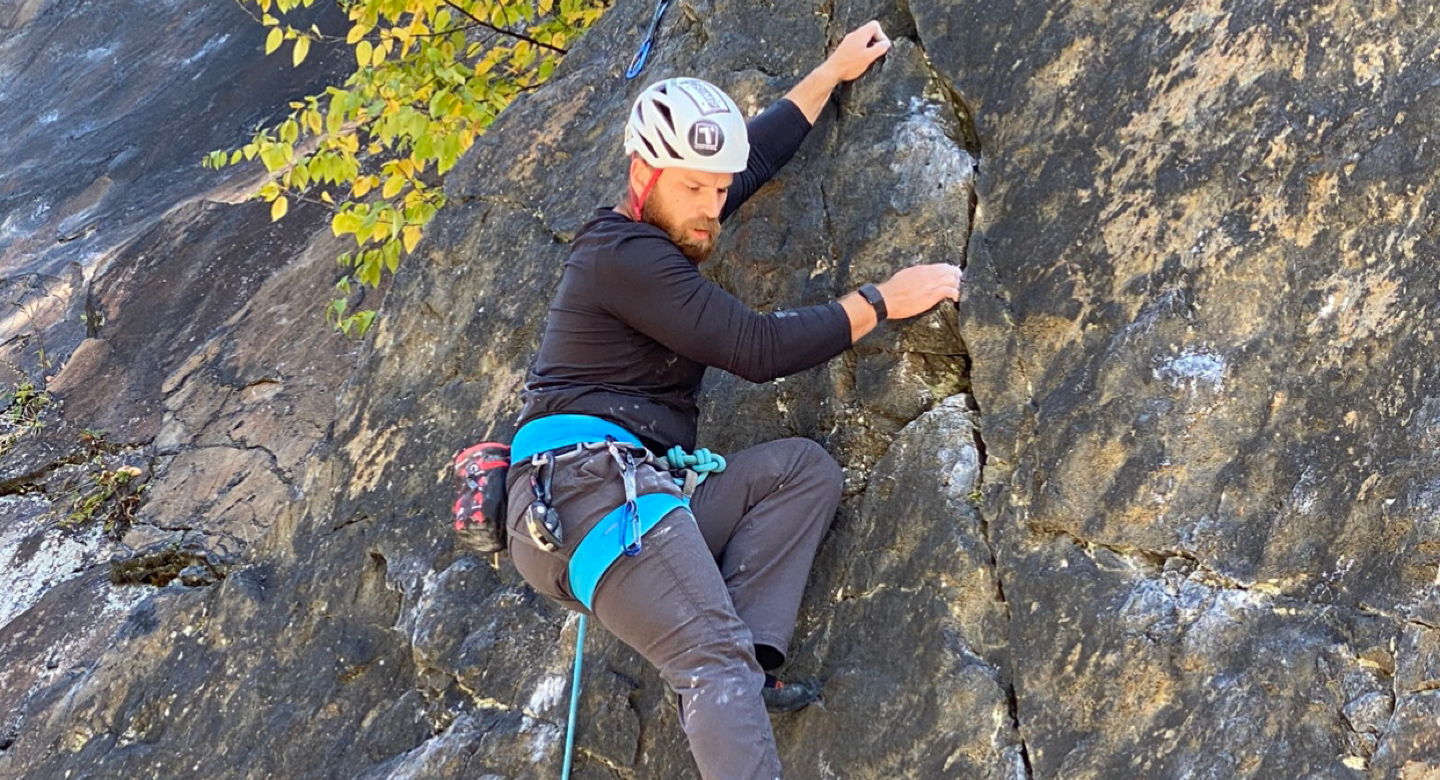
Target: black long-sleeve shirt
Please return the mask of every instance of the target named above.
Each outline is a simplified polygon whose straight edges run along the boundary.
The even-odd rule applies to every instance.
[[[718,367],[758,383],[816,366],[850,347],[850,321],[838,302],[760,315],[703,276],[662,229],[603,208],[577,234],[556,295],[550,307],[542,343],[526,385],[520,423],[555,414],[586,414],[601,417],[632,431],[653,448],[695,447],[698,413],[696,397],[706,366]],[[793,103],[782,99],[746,124],[751,147],[747,170],[735,176],[720,217],[724,220],[789,161],[810,129],[810,123]]]

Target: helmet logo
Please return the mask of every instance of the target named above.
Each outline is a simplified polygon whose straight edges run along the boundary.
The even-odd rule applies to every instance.
[[[702,116],[730,113],[730,109],[728,101],[724,94],[712,85],[697,79],[682,79],[677,81],[677,86],[681,87],[679,92],[689,98]]]
[[[693,124],[688,135],[690,146],[699,154],[706,157],[712,156],[719,152],[724,142],[724,135],[719,125],[709,120],[700,120]]]

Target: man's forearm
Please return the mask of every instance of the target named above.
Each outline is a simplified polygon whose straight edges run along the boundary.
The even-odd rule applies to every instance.
[[[812,71],[784,96],[797,106],[813,126],[836,86],[841,82],[832,64],[828,60]]]

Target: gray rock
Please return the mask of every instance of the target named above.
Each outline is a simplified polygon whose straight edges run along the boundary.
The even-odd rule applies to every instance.
[[[65,21],[154,16],[33,0],[0,8],[0,91],[33,107],[0,119],[10,144],[0,156],[0,300],[30,311],[0,332],[0,380],[53,381],[64,407],[0,456],[1,557],[22,573],[73,559],[46,584],[19,577],[0,627],[0,776],[523,778],[559,775],[576,621],[527,589],[504,559],[462,556],[447,532],[447,456],[464,443],[511,433],[517,398],[570,239],[594,206],[614,203],[621,182],[620,119],[643,82],[681,73],[705,75],[757,110],[791,85],[847,30],[876,15],[897,41],[881,67],[837,93],[794,162],[733,221],[708,275],[761,309],[824,301],[908,263],[960,260],[967,269],[963,303],[882,330],[831,364],[763,387],[716,375],[707,386],[701,441],[722,452],[785,434],[821,440],[847,468],[847,498],[817,562],[788,672],[826,681],[822,703],[774,721],[789,778],[1430,778],[1440,776],[1435,513],[1440,504],[1440,379],[1433,362],[1435,173],[1428,135],[1440,111],[1434,10],[1303,2],[1154,4],[790,3],[764,9],[721,0],[672,7],[643,80],[620,78],[653,5],[620,1],[574,48],[550,85],[519,98],[448,178],[449,204],[387,292],[376,333],[358,350],[305,313],[324,296],[336,247],[320,213],[299,209],[276,227],[256,205],[215,205],[252,185],[240,171],[207,179],[187,166],[284,105],[219,98],[205,57],[225,57],[228,96],[314,91],[272,61],[252,59],[261,35],[218,8],[183,14],[169,47],[151,47],[145,21],[114,23],[105,35]],[[586,646],[577,778],[675,778],[695,775],[664,686],[639,656],[593,625]],[[109,538],[75,541],[46,524],[86,426],[105,426],[152,477],[131,540],[133,581],[164,580],[170,587],[108,583]],[[190,62],[193,89],[134,78],[155,56]],[[47,34],[64,38],[49,72],[22,70]],[[64,89],[100,78],[107,87],[66,102]]]

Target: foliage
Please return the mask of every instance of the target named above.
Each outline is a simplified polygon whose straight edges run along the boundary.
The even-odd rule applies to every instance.
[[[265,52],[274,54],[291,41],[290,60],[298,67],[308,56],[313,43],[342,43],[353,51],[358,69],[343,84],[291,104],[292,112],[279,126],[259,129],[241,149],[210,152],[204,163],[215,168],[257,159],[275,176],[256,196],[270,203],[273,221],[287,215],[291,199],[324,202],[334,209],[331,226],[336,236],[353,235],[357,249],[338,258],[348,271],[336,286],[341,295],[327,307],[327,318],[348,334],[363,335],[373,321],[375,311],[349,311],[347,299],[355,285],[378,287],[384,271],[394,273],[402,257],[414,251],[427,225],[445,201],[439,180],[515,97],[547,81],[571,42],[607,8],[610,0],[340,0],[351,25],[343,36],[330,36],[312,24],[305,30],[287,23],[316,0],[237,0],[270,29]]]
[[[24,434],[42,429],[45,425],[44,418],[46,410],[53,404],[54,400],[46,390],[36,388],[31,382],[21,382],[0,395],[0,453],[7,452]]]
[[[87,453],[85,476],[88,483],[71,494],[64,518],[59,521],[63,525],[80,525],[99,520],[106,532],[124,531],[133,521],[147,486],[144,482],[144,471],[136,466],[125,464],[116,465],[111,458],[113,447],[105,440],[105,432],[87,429],[80,436]]]

